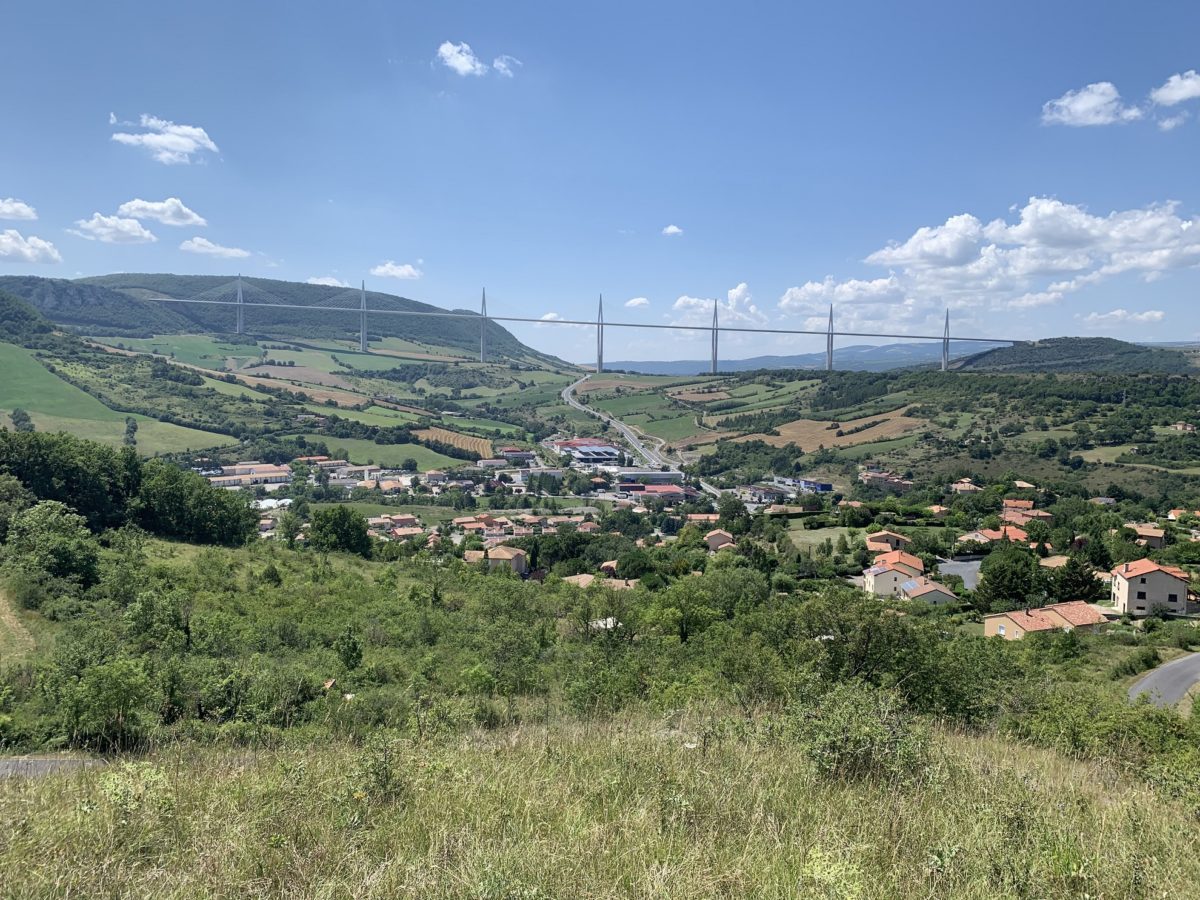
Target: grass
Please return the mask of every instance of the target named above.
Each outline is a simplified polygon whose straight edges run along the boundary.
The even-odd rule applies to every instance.
[[[110,409],[94,397],[51,373],[27,350],[11,344],[0,343],[0,407],[0,414],[8,426],[8,414],[16,407],[25,408],[39,431],[64,431],[113,446],[121,445],[124,435],[126,414]],[[133,415],[138,424],[137,447],[144,455],[204,449],[234,443],[234,439],[228,436],[161,422],[145,416]]]
[[[1181,809],[1107,769],[984,737],[937,734],[922,776],[912,782],[819,778],[806,754],[784,740],[724,736],[713,719],[684,717],[665,722],[642,716],[603,724],[528,725],[437,741],[404,738],[362,749],[332,740],[265,751],[205,749],[185,744],[151,753],[132,767],[113,765],[35,779],[0,779],[0,818],[10,824],[0,854],[7,896],[586,898],[812,897],[817,898],[1188,897],[1200,890],[1200,844],[1192,822]]]
[[[305,434],[307,441],[324,442],[333,455],[346,458],[357,464],[364,464],[372,460],[381,466],[399,467],[405,459],[415,459],[420,472],[466,465],[466,461],[442,455],[419,444],[378,444],[366,439],[339,438],[318,434]]]
[[[789,520],[789,536],[798,548],[816,547],[828,539],[832,541],[835,547],[839,537],[846,536],[848,541],[850,529],[843,527],[832,527],[812,529],[805,529],[803,525],[804,519],[798,519]]]
[[[216,336],[200,334],[183,335],[162,335],[144,339],[134,338],[116,338],[100,337],[92,340],[114,346],[119,344],[130,350],[172,356],[179,362],[210,369],[223,370],[228,357],[235,357],[240,364],[256,360],[260,351],[257,346],[228,344]]]
[[[36,642],[12,601],[4,593],[0,591],[0,665],[9,664],[22,660],[32,652]]]

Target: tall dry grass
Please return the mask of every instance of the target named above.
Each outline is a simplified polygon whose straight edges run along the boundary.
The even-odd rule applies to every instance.
[[[135,762],[38,779],[9,779],[0,784],[0,892],[6,897],[590,898],[594,897],[1063,898],[1195,897],[1200,894],[1200,855],[1194,822],[1146,789],[1102,768],[987,738],[937,733],[925,764],[910,779],[843,781],[822,778],[798,745],[759,736],[713,731],[701,720],[668,723],[639,718],[601,725],[571,724],[472,734],[432,745],[380,737],[365,747],[319,744],[256,752],[175,745]]]

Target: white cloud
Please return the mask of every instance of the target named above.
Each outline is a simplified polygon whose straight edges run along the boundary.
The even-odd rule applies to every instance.
[[[1060,97],[1046,102],[1042,109],[1042,123],[1047,124],[1059,124],[1071,126],[1100,126],[1140,119],[1143,114],[1138,108],[1123,105],[1117,88],[1110,81],[1092,83],[1076,91],[1069,91]]]
[[[204,129],[198,126],[182,125],[150,115],[144,114],[140,117],[140,127],[145,130],[139,133],[117,132],[112,135],[112,140],[125,145],[143,147],[151,153],[152,158],[163,164],[187,164],[205,151],[217,154],[218,148]]]
[[[1160,130],[1166,132],[1171,131],[1181,125],[1188,119],[1189,114],[1186,110],[1175,115],[1162,118],[1157,120],[1157,125]]]
[[[625,302],[624,306],[628,308],[640,308],[649,306],[650,302],[646,297],[634,297]]]
[[[1093,312],[1083,317],[1083,321],[1090,326],[1100,326],[1130,324],[1145,324],[1161,322],[1165,317],[1165,313],[1160,310],[1149,310],[1142,312],[1132,312],[1122,308],[1118,308],[1105,313]]]
[[[229,259],[246,258],[253,254],[243,249],[223,246],[215,243],[203,237],[198,236],[182,242],[179,246],[180,250],[187,252]]]
[[[422,272],[410,263],[400,264],[390,260],[371,268],[370,274],[380,277],[388,277],[406,280],[414,280],[422,277]]]
[[[944,225],[920,228],[903,244],[893,244],[870,255],[866,262],[882,265],[943,266],[955,266],[967,263],[976,255],[978,246],[983,236],[982,225],[976,217],[967,214],[949,217]]]
[[[667,236],[683,235],[683,229],[673,224],[670,224],[663,228],[661,234]]]
[[[70,229],[71,233],[89,240],[118,244],[135,244],[156,242],[156,236],[135,219],[116,216],[105,216],[96,211],[90,219],[76,221],[77,229]]]
[[[743,282],[727,291],[725,301],[682,295],[675,300],[672,306],[673,311],[680,314],[671,324],[710,325],[715,301],[718,312],[719,324],[728,325],[752,326],[766,324],[767,316],[754,302],[747,284]]]
[[[118,214],[138,219],[152,219],[169,226],[204,226],[208,224],[204,218],[184,205],[179,198],[170,197],[162,201],[150,201],[135,199],[122,204],[118,209]]]
[[[456,43],[445,41],[439,47],[437,53],[438,59],[446,66],[461,76],[483,76],[488,70],[488,66],[480,61],[475,55],[470,45],[464,42]]]
[[[333,276],[313,276],[306,279],[306,283],[312,285],[321,285],[323,286],[349,288],[349,284]]]
[[[1163,106],[1173,106],[1189,100],[1200,98],[1200,73],[1194,70],[1190,70],[1181,74],[1172,74],[1165,83],[1151,92],[1150,97],[1154,103]]]
[[[115,125],[118,121],[117,117],[114,112],[110,111],[108,119],[110,125]]]
[[[500,55],[493,60],[492,66],[496,73],[503,77],[512,78],[515,74],[515,69],[523,66],[522,61],[509,55]]]
[[[38,217],[35,209],[23,201],[12,198],[0,198],[0,219],[17,220],[36,220]]]
[[[0,232],[0,259],[17,262],[32,263],[57,263],[62,261],[61,256],[53,244],[35,236],[24,237],[13,228]]]

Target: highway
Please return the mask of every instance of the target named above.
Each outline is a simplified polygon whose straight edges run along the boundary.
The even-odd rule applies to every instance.
[[[662,451],[661,446],[651,449],[632,428],[613,416],[582,403],[575,396],[576,388],[591,376],[585,375],[563,389],[561,393],[563,401],[573,408],[606,422],[623,436],[635,453],[643,458],[649,466],[661,468],[665,467],[671,471],[679,471],[678,467],[668,460]],[[715,497],[721,496],[721,490],[701,480],[701,488]]]
[[[1192,686],[1200,681],[1200,653],[1193,653],[1171,661],[1151,671],[1132,685],[1128,693],[1131,700],[1146,694],[1154,705],[1162,707],[1173,707],[1182,700]]]

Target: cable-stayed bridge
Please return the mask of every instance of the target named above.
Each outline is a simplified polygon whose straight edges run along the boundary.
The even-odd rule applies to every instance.
[[[947,308],[943,334],[937,335],[844,331],[835,330],[834,307],[830,307],[828,328],[821,330],[720,325],[718,302],[713,300],[712,324],[702,325],[605,321],[602,295],[599,301],[596,320],[554,319],[488,314],[486,290],[482,292],[480,313],[431,310],[368,309],[365,281],[359,289],[344,288],[312,304],[299,304],[281,298],[251,280],[239,277],[189,297],[163,297],[145,298],[154,302],[230,306],[235,308],[235,329],[237,334],[245,334],[245,308],[289,309],[358,315],[359,350],[369,352],[367,316],[420,316],[434,318],[478,319],[480,323],[479,361],[488,362],[486,332],[488,321],[548,325],[585,326],[596,328],[596,372],[604,372],[604,335],[607,328],[659,329],[710,333],[711,346],[711,373],[719,373],[719,340],[722,333],[825,336],[826,340],[826,371],[834,370],[835,337],[882,338],[911,341],[941,341],[941,370],[950,367],[950,340],[986,344],[1017,344],[1025,341],[1010,338],[951,335],[949,310]]]

